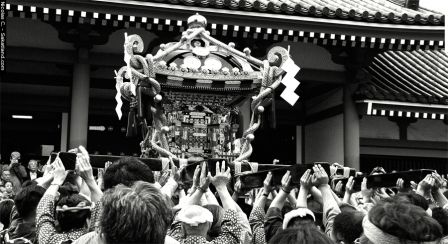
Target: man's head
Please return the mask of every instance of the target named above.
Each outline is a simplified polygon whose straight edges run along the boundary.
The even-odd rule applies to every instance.
[[[105,238],[107,244],[122,243],[146,243],[163,244],[164,242],[167,230],[172,220],[171,204],[164,194],[151,183],[139,181],[130,186],[126,186],[121,184],[105,192],[102,200],[103,208],[101,220],[101,231]]]
[[[91,202],[83,196],[79,194],[70,194],[63,196],[58,200],[57,204],[56,215],[61,231],[65,232],[85,227],[87,224],[90,217],[90,210]],[[69,210],[74,207],[83,208],[79,210]]]
[[[341,213],[336,216],[334,220],[333,231],[332,236],[333,234],[333,239],[337,241],[337,243],[353,243],[356,239],[360,237],[363,231],[362,223],[364,216],[363,212],[357,211],[347,211]]]
[[[103,176],[104,186],[105,190],[109,189],[119,184],[122,184],[127,186],[131,186],[134,182],[139,181],[143,181],[151,183],[154,183],[154,176],[152,170],[145,164],[139,160],[135,158],[131,157],[122,157],[116,162],[111,165],[106,171]]]
[[[363,235],[360,239],[360,243],[364,244],[371,243],[384,243],[386,240],[391,243],[405,243],[414,242],[418,243],[436,241],[443,237],[442,228],[439,223],[428,215],[424,209],[415,205],[390,199],[381,201],[373,207],[363,221]]]
[[[10,179],[11,174],[9,170],[3,170],[1,175],[1,179],[4,181],[9,181]]]
[[[19,163],[20,157],[21,159],[21,154],[19,152],[15,151],[11,153],[11,155],[10,159],[11,163]]]
[[[177,218],[182,224],[182,230],[185,236],[201,236],[205,238],[207,237],[207,234],[211,227],[213,222],[213,214],[207,209],[203,207],[196,205],[190,205],[192,206],[187,206],[180,210]]]
[[[34,220],[37,206],[40,200],[45,193],[45,189],[40,186],[36,185],[31,185],[22,188],[17,194],[14,200],[17,211],[20,217],[24,219]]]
[[[316,243],[323,244],[333,244],[332,240],[324,233],[318,229],[315,225],[303,225],[296,228],[289,228],[282,230],[278,232],[270,239],[269,244],[318,244]]]
[[[35,173],[36,172],[38,168],[38,164],[37,160],[30,160],[28,164],[28,168],[31,172]]]

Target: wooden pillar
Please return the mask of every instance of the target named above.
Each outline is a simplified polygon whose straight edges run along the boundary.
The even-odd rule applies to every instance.
[[[70,127],[69,148],[74,148],[80,145],[87,146],[88,121],[89,107],[90,72],[90,66],[88,61],[89,55],[89,49],[84,47],[78,47],[78,56],[77,61],[74,65],[73,70],[73,80],[71,94],[72,97],[71,102]]]
[[[352,97],[352,85],[348,82],[344,87],[344,162],[345,166],[355,168],[358,170],[360,169],[360,148],[359,117],[357,112],[355,103]]]

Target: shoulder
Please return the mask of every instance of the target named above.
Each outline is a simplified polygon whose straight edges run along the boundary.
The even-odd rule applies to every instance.
[[[82,236],[72,243],[75,244],[103,244],[105,243],[101,238],[100,234],[96,232],[90,232]]]

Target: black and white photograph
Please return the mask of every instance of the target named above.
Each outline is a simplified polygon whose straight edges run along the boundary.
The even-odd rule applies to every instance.
[[[0,244],[448,244],[448,54],[446,50],[445,15],[448,11],[448,0],[0,0]]]

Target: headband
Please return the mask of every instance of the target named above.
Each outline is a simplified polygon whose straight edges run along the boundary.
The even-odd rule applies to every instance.
[[[382,230],[375,225],[369,220],[368,215],[366,215],[363,220],[362,226],[363,225],[364,234],[372,243],[377,244],[399,244],[403,243],[403,241],[407,244],[435,244],[439,243],[439,240],[435,241],[423,242],[407,240],[403,240],[393,235],[387,233]]]

